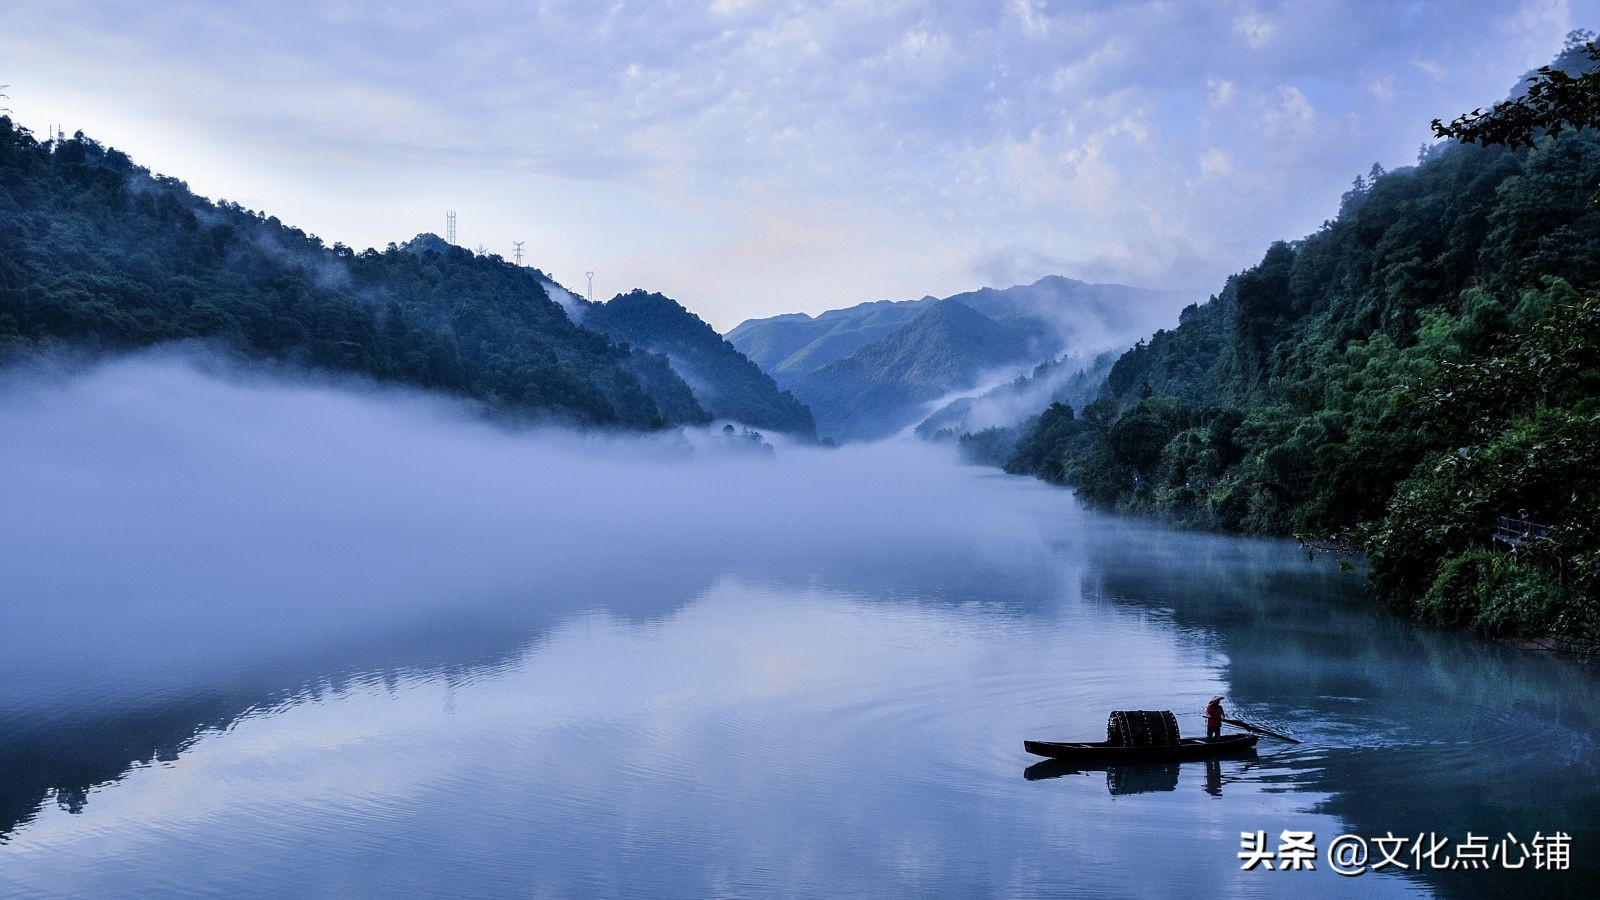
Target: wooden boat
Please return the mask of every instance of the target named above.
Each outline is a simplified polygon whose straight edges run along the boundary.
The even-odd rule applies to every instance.
[[[1070,742],[1024,741],[1024,747],[1027,753],[1052,759],[1086,762],[1112,763],[1175,762],[1221,758],[1252,751],[1260,738],[1255,734],[1228,734],[1214,739],[1194,738],[1180,739],[1176,745],[1131,747],[1109,742]]]

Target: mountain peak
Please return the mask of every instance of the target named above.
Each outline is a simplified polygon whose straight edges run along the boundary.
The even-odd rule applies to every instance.
[[[996,324],[992,320],[975,310],[970,306],[956,299],[934,300],[912,321],[912,325],[925,322],[948,322],[955,323],[974,322],[979,319],[990,325]]]
[[[402,249],[419,254],[430,251],[441,253],[445,253],[453,246],[437,235],[430,232],[423,232],[401,245]]]
[[[694,313],[675,300],[660,293],[636,289],[601,304],[588,305],[584,325],[644,351],[662,355],[675,372],[690,385],[698,402],[715,417],[733,419],[747,424],[809,437],[816,433],[811,413],[791,395],[781,391],[770,377]]]
[[[944,299],[929,305],[909,324],[898,332],[862,349],[855,355],[865,361],[875,362],[902,378],[952,385],[974,375],[979,369],[1012,361],[1025,353],[1027,342],[1019,333],[958,300]]]

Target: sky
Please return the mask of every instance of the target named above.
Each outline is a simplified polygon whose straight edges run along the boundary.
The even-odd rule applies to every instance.
[[[230,199],[356,249],[445,230],[445,210],[457,211],[459,244],[511,257],[513,240],[525,242],[525,261],[581,292],[591,270],[597,299],[639,287],[663,291],[724,331],[746,318],[1030,282],[1048,274],[1210,294],[1277,240],[1305,236],[1334,214],[1341,193],[1373,164],[1407,166],[1431,137],[1429,122],[1500,100],[1523,73],[1551,60],[1572,28],[1600,28],[1600,0],[1059,2],[772,1],[309,3],[299,1],[158,3],[115,0],[13,0],[0,6],[0,79],[15,119],[42,136],[53,123],[95,138],[214,199]]]

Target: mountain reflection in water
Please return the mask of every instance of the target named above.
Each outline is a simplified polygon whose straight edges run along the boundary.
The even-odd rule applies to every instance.
[[[1309,562],[1290,544],[1174,532],[1082,511],[1065,491],[956,465],[931,447],[780,451],[778,462],[602,460],[374,400],[190,381],[170,373],[80,419],[40,398],[2,413],[11,439],[0,465],[0,541],[18,552],[0,579],[7,617],[0,645],[0,893],[89,895],[122,893],[595,895],[1161,894],[1201,881],[1222,892],[1335,894],[1581,893],[1600,873],[1590,848],[1600,816],[1593,672],[1578,663],[1406,625],[1367,602],[1358,576]],[[1573,834],[1572,872],[1412,871],[1361,876],[1239,871],[1240,831],[1336,834]],[[1133,768],[1033,780],[1020,741],[1099,734],[1109,709],[1176,709],[1188,734],[1213,693],[1244,717],[1281,724],[1306,743],[1258,747],[1257,759]],[[199,427],[178,413],[210,399],[222,424]],[[629,505],[588,498],[600,484],[632,495]],[[164,415],[112,415],[153,401]],[[427,482],[415,499],[395,486]]]

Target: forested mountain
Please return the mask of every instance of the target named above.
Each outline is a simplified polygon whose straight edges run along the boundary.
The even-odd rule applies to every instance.
[[[605,303],[586,304],[580,320],[583,326],[600,332],[617,341],[666,357],[675,372],[688,383],[700,405],[714,417],[733,419],[745,424],[806,437],[815,437],[815,426],[810,411],[790,394],[779,390],[773,379],[702,320],[675,301],[660,294],[638,290],[619,295]]]
[[[727,340],[781,383],[786,377],[802,375],[849,355],[864,346],[885,337],[909,323],[933,297],[912,301],[872,301],[841,310],[829,310],[814,317],[800,313],[744,321],[727,334]]]
[[[1149,333],[1162,323],[1179,302],[1180,293],[1148,290],[1113,284],[1092,284],[1058,276],[1048,276],[1033,283],[1001,289],[988,287],[943,298],[957,301],[1037,342],[1036,358],[1046,360],[1068,345],[1079,347]],[[782,384],[845,357],[909,324],[939,297],[926,296],[917,300],[868,302],[844,309],[826,311],[814,317],[801,313],[745,321],[729,332],[726,338]]]
[[[1047,276],[1032,283],[1001,289],[987,287],[945,298],[958,301],[1001,323],[1016,323],[1021,329],[1038,334],[1042,349],[1050,351],[1046,356],[1067,347],[1085,348],[1128,336],[1147,334],[1168,318],[1183,300],[1192,296],[1181,292],[1152,290],[1116,284],[1088,283],[1061,276]]]
[[[110,353],[176,340],[205,340],[242,356],[375,378],[473,398],[504,414],[602,426],[648,428],[709,422],[711,416],[696,396],[706,397],[719,414],[803,435],[811,432],[808,413],[695,317],[665,298],[632,298],[595,308],[594,319],[628,345],[577,324],[550,295],[555,283],[539,272],[455,247],[433,235],[421,235],[403,245],[356,253],[239,206],[197,197],[176,179],[152,175],[121,153],[83,137],[42,143],[0,117],[0,359],[12,359],[58,346]],[[697,382],[692,389],[658,350],[667,352]]]
[[[793,392],[815,412],[821,434],[842,439],[868,439],[884,437],[916,423],[926,412],[925,405],[955,388],[971,386],[984,370],[1025,361],[1031,355],[1028,337],[951,299],[928,305],[909,324],[893,333],[794,381]]]
[[[928,411],[925,404],[942,396],[977,387],[976,378],[988,369],[1053,359],[1066,347],[1092,351],[1150,331],[1176,308],[1178,294],[1107,284],[1090,284],[1052,275],[1030,284],[1001,289],[986,288],[941,299],[930,297],[909,301],[876,301],[812,316],[797,314],[747,321],[728,333],[729,342],[772,373],[776,381],[810,406],[823,434],[849,439],[881,437],[917,423]],[[963,320],[977,331],[966,346],[975,355],[962,361],[963,338],[939,331],[963,326],[942,313],[924,321],[932,311],[951,301],[975,315]],[[919,345],[933,355],[926,365],[907,360]]]
[[[1425,150],[1416,167],[1358,178],[1334,218],[1303,240],[1273,244],[1259,264],[1231,278],[1209,302],[1183,310],[1177,327],[1140,342],[1115,361],[1096,400],[1079,409],[1055,403],[1024,431],[1006,468],[1073,485],[1089,503],[1201,526],[1270,534],[1304,533],[1368,552],[1377,591],[1423,617],[1509,633],[1597,632],[1593,600],[1600,585],[1600,301],[1583,298],[1600,276],[1600,212],[1591,199],[1600,180],[1600,134],[1570,130],[1522,149],[1447,143]],[[1552,526],[1513,556],[1488,550],[1500,515]],[[1573,46],[1557,65],[1590,65]]]

